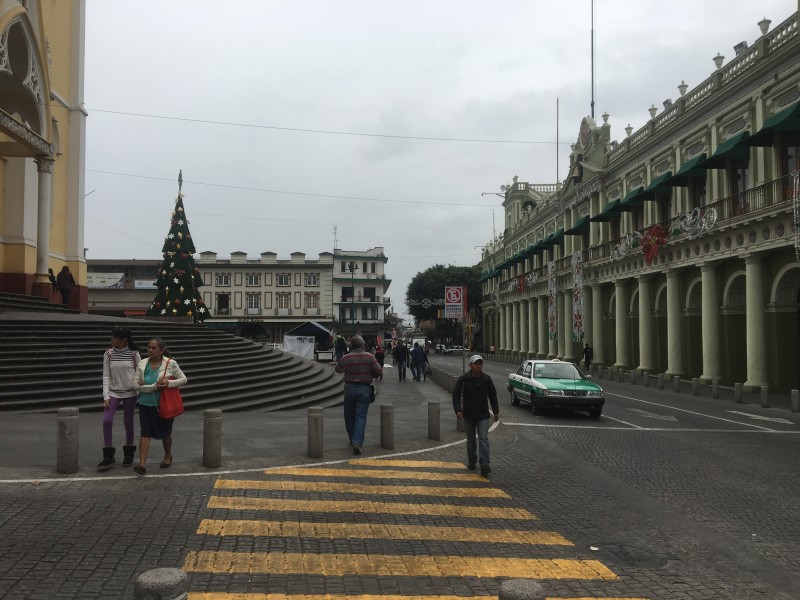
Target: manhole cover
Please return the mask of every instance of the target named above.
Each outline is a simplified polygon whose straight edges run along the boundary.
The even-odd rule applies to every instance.
[[[628,545],[620,544],[593,544],[589,549],[594,553],[602,555],[605,560],[613,560],[620,564],[628,566],[643,568],[658,568],[662,567],[667,563],[666,559],[659,556],[648,550]]]

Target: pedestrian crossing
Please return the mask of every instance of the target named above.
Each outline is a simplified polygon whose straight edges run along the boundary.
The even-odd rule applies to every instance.
[[[183,568],[204,591],[190,591],[189,600],[488,600],[495,597],[501,578],[520,578],[565,582],[618,582],[618,576],[602,562],[583,556],[565,536],[536,527],[537,517],[528,510],[514,505],[513,498],[479,475],[465,471],[462,463],[441,461],[362,459],[333,467],[288,467],[266,471],[257,479],[218,479],[207,505],[213,518],[202,519],[197,530],[202,542],[187,554]],[[632,597],[591,596],[591,600],[646,600]],[[363,588],[357,593],[342,593],[343,584]],[[554,596],[552,600],[589,600],[589,597]],[[229,582],[222,593],[219,581]]]

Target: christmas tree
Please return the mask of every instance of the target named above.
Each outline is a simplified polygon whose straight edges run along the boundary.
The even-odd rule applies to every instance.
[[[181,190],[183,173],[179,173],[179,191],[171,217],[170,229],[162,247],[163,259],[156,280],[158,291],[147,312],[147,316],[191,316],[195,323],[203,322],[207,315],[208,311],[198,291],[203,284],[199,271],[196,267],[193,256],[195,249],[189,229],[189,222],[186,217]]]

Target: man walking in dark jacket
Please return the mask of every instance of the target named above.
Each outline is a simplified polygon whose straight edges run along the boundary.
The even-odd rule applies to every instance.
[[[408,350],[405,346],[402,341],[398,341],[397,345],[393,353],[393,355],[396,365],[398,373],[399,381],[405,381],[406,377],[406,367],[409,356]]]
[[[499,418],[499,407],[496,390],[490,375],[482,373],[483,360],[480,355],[474,355],[469,358],[470,371],[464,374],[457,380],[453,393],[453,405],[457,418],[464,420],[467,439],[467,448],[468,468],[474,470],[478,462],[478,450],[479,450],[481,473],[485,477],[491,472],[490,463],[490,451],[488,435],[490,413],[488,408],[490,403],[495,423]],[[476,433],[478,438],[478,444],[476,444]]]

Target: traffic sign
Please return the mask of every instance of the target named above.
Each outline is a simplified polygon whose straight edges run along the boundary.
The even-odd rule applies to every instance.
[[[445,286],[445,305],[444,318],[462,318],[465,312],[466,294],[466,288],[459,286]]]

